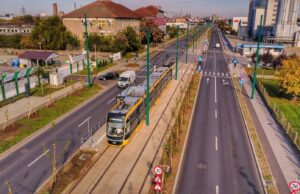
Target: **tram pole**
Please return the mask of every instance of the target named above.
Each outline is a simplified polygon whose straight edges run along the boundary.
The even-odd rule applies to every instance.
[[[186,65],[188,62],[188,39],[189,31],[188,33],[189,27],[189,22],[187,25],[186,41]]]
[[[146,31],[147,47],[147,62],[146,67],[147,65],[147,70],[146,75],[147,73],[146,80],[147,78],[146,95],[146,126],[149,126],[150,122],[150,92],[149,94],[150,86],[150,31],[148,30]]]
[[[260,47],[261,37],[262,25],[263,15],[261,15],[260,21],[260,25],[258,37],[258,44],[256,52],[256,58],[254,70],[253,80],[252,89],[251,99],[253,100],[255,91],[256,84],[256,80],[257,76],[256,77],[257,71],[257,67],[259,60],[259,53]]]
[[[194,54],[195,46],[195,27],[193,30],[193,52]]]
[[[178,44],[179,34],[179,26],[177,26],[176,35],[177,38],[176,43],[176,73],[175,80],[179,79],[178,78],[178,46],[179,42]]]
[[[91,85],[90,70],[90,66],[89,55],[88,36],[87,27],[87,23],[86,14],[84,15],[84,19],[85,35],[85,46],[86,50],[87,54],[86,52],[87,63],[88,67],[87,65],[88,71],[88,86],[90,89]]]

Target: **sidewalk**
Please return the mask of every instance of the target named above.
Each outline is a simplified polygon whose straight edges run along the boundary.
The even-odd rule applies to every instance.
[[[8,120],[6,124],[6,126],[8,126],[12,124],[16,121],[28,115],[31,103],[32,103],[31,112],[34,112],[43,107],[47,106],[48,101],[49,102],[50,98],[49,96],[39,97],[35,96],[31,96],[27,98],[23,98],[13,103],[7,105],[0,108],[0,128],[2,128],[5,122],[5,113],[7,109],[8,116]],[[69,86],[64,89],[62,89],[51,94],[52,101],[55,101],[64,97],[66,96],[64,95],[69,95],[74,92],[82,88],[84,86],[80,83],[76,83],[74,84]]]
[[[252,81],[246,76],[244,76],[244,92],[248,95],[244,97],[248,105],[249,110],[256,114],[252,116],[254,121],[257,121],[256,125],[256,129],[260,137],[260,141],[262,142],[265,153],[273,175],[279,190],[286,188],[288,183],[299,178],[300,176],[300,169],[299,152],[293,148],[288,138],[280,128],[274,119],[271,115],[257,91],[255,91],[255,95],[253,100],[248,99],[251,95],[252,85]],[[238,65],[238,70],[239,74],[246,74],[241,66],[242,65]],[[283,176],[285,180],[279,178]]]

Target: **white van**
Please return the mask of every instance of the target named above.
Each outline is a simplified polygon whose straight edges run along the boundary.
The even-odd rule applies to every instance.
[[[215,47],[217,48],[220,48],[220,44],[218,43],[217,42]]]
[[[136,80],[136,75],[135,71],[126,71],[121,74],[120,75],[118,81],[118,87],[122,88],[126,88]]]

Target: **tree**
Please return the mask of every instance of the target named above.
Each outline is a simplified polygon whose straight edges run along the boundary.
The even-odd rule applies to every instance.
[[[30,49],[35,47],[33,44],[33,43],[30,36],[22,36],[21,39],[20,43],[20,47],[23,49]]]
[[[155,21],[146,19],[141,22],[141,33],[140,31],[141,39],[143,44],[146,44],[146,30],[150,31],[150,42],[154,42],[155,44],[162,41],[163,36],[162,32],[154,22]]]
[[[296,101],[300,94],[300,58],[298,57],[293,57],[282,61],[282,67],[278,68],[278,70],[275,75],[276,75],[276,78],[279,82],[280,87],[284,90],[286,94],[289,94],[293,96],[293,101]]]
[[[129,43],[127,48],[126,51],[127,52],[133,52],[138,51],[141,45],[140,46],[140,42],[137,32],[131,27],[127,27],[127,29],[123,32],[125,36],[127,39],[128,43]]]
[[[168,34],[170,38],[175,38],[177,34],[177,28],[173,26],[172,27],[168,26],[167,25],[167,30],[166,28],[167,34]]]
[[[273,62],[273,68],[276,69],[277,67],[281,67],[282,66],[282,62],[287,59],[288,59],[288,56],[285,54],[283,54],[281,55],[276,58],[275,59]]]
[[[261,60],[266,64],[271,63],[273,63],[274,58],[273,55],[268,52],[269,53],[266,53],[261,56]]]
[[[256,53],[253,53],[251,57],[252,58],[252,62],[255,63],[256,61]],[[262,62],[261,61],[261,55],[259,55],[258,59],[258,63]]]
[[[63,23],[59,17],[53,16],[55,17],[50,17],[44,20],[41,20],[37,23],[32,32],[32,36],[31,37],[33,42],[36,47],[41,43],[43,48],[50,50],[62,50],[66,49],[67,44],[74,44],[75,41],[79,46],[79,42],[77,38],[73,37],[71,33],[67,31],[66,27],[63,24]]]
[[[125,53],[125,52],[129,46],[129,42],[126,36],[123,32],[120,32],[115,36],[112,50],[114,52],[120,52],[120,51],[124,53]]]

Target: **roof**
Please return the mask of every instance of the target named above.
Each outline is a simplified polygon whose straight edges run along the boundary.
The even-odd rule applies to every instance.
[[[278,44],[261,44],[260,47],[261,48],[277,49],[284,49],[285,47],[284,45]],[[236,45],[239,46],[242,48],[257,48],[257,44],[240,44],[242,45]]]
[[[53,52],[39,51],[26,51],[18,56],[20,57],[18,58],[23,59],[32,59],[45,60],[57,57],[59,56],[58,54]]]
[[[158,7],[151,5],[146,7],[142,7],[140,8],[135,10],[135,14],[136,13],[142,17],[156,17],[160,10]]]
[[[80,8],[67,14],[62,17],[65,18],[83,18],[86,13],[88,19],[89,18],[122,18],[133,19],[137,19],[141,18],[140,16],[133,11],[126,7],[120,4],[115,3],[109,0],[96,0],[96,1]]]

